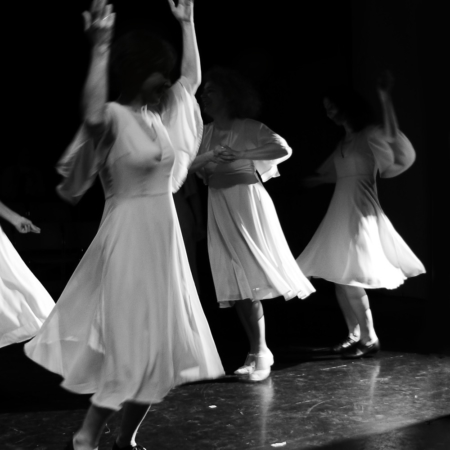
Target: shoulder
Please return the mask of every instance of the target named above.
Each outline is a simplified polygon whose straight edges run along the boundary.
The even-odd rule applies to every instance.
[[[188,96],[193,96],[195,93],[193,88],[189,80],[186,77],[182,76],[175,81],[167,92],[168,97],[175,96],[173,97],[179,98],[189,94]]]
[[[105,106],[105,115],[107,120],[111,120],[115,121],[120,120],[121,117],[124,117],[130,115],[129,111],[127,107],[117,102],[108,102]]]
[[[243,118],[245,119],[239,119],[245,127],[249,129],[253,129],[258,130],[265,126],[263,123],[253,119],[247,118]]]
[[[384,133],[382,127],[377,125],[372,125],[365,128],[360,132],[361,136],[361,137],[370,142],[371,141],[381,140],[384,139]]]

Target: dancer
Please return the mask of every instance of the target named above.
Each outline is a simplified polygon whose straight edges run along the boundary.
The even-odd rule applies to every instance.
[[[209,188],[208,205],[208,246],[211,266],[217,297],[220,307],[236,306],[238,315],[250,342],[250,351],[243,366],[235,372],[251,381],[261,381],[268,377],[274,360],[265,340],[265,322],[261,300],[283,296],[287,299],[308,297],[315,290],[299,269],[285,239],[272,200],[261,183],[279,175],[277,165],[290,157],[292,151],[284,139],[256,120],[249,119],[258,111],[259,102],[253,88],[238,74],[230,69],[216,68],[208,72],[202,98],[205,113],[214,120],[205,127],[200,151],[189,170],[200,172]]]
[[[77,202],[99,173],[103,185],[106,201],[100,228],[61,296],[55,309],[36,338],[25,346],[26,353],[32,360],[63,377],[62,387],[79,394],[93,393],[90,407],[82,425],[67,446],[79,450],[90,450],[97,448],[106,420],[116,411],[123,408],[123,420],[113,449],[144,449],[134,441],[137,431],[151,404],[160,402],[170,389],[183,383],[222,376],[224,371],[196,292],[173,203],[172,192],[179,188],[187,174],[187,169],[199,146],[202,124],[194,94],[200,82],[200,67],[193,21],[193,2],[180,0],[177,6],[169,0],[173,15],[181,23],[184,47],[180,79],[171,88],[168,76],[175,62],[174,52],[169,44],[146,32],[132,32],[120,38],[112,47],[111,62],[121,93],[119,101],[106,104],[107,82],[106,75],[114,17],[111,6],[103,0],[94,0],[90,13],[84,13],[87,31],[92,39],[92,59],[83,95],[85,123],[57,166],[64,179],[58,190],[61,196],[72,203]]]
[[[0,226],[0,348],[8,345],[25,341],[32,338],[37,333],[55,305],[54,301],[23,261],[3,231]],[[0,202],[0,217],[8,221],[21,233],[40,233],[40,229],[29,220],[21,216]]]
[[[345,130],[345,136],[332,154],[318,170],[318,174],[306,181],[311,186],[326,182],[336,183],[335,191],[327,212],[318,229],[305,249],[297,259],[299,266],[306,275],[321,278],[335,283],[336,295],[349,331],[348,337],[332,348],[333,352],[349,358],[358,358],[378,352],[380,345],[374,327],[369,301],[365,289],[383,288],[394,289],[403,283],[405,279],[425,272],[424,267],[395,230],[382,210],[377,196],[376,181],[377,172],[384,178],[397,176],[411,166],[415,159],[415,153],[410,141],[399,131],[390,93],[393,83],[393,77],[388,72],[379,79],[378,92],[383,111],[383,127],[372,126],[370,108],[358,94],[346,89],[332,89],[325,96],[323,102],[328,117],[336,124]]]

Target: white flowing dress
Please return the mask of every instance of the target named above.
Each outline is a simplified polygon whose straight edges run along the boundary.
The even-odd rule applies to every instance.
[[[369,288],[383,288],[394,289],[403,283],[405,279],[424,273],[425,268],[394,228],[380,206],[376,186],[376,176],[378,171],[382,177],[388,172],[394,160],[394,151],[398,151],[409,158],[408,167],[414,161],[415,153],[411,143],[400,131],[394,144],[387,141],[381,129],[374,127],[368,127],[357,134],[349,144],[338,147],[318,171],[325,181],[336,183],[334,194],[325,217],[307,246],[297,259],[299,266],[307,276],[318,277],[338,284]]]
[[[292,152],[286,141],[263,124],[252,119],[234,120],[231,131],[222,132],[217,129],[213,139],[214,129],[213,123],[206,125],[199,154],[214,150],[215,145],[226,145],[236,150],[256,148],[273,142],[289,152],[285,157],[271,161],[237,160],[231,163],[222,164],[208,163],[201,172],[205,182],[209,185],[208,206],[208,246],[211,268],[217,297],[220,307],[231,307],[235,301],[244,299],[261,300],[282,296],[287,300],[297,297],[305,298],[315,291],[312,285],[299,269],[285,239],[273,202],[256,174],[257,170],[263,182],[279,175],[277,164],[289,158]]]
[[[8,345],[25,341],[35,336],[55,305],[53,299],[27,266],[0,227],[0,348]]]
[[[79,394],[95,393],[90,401],[97,406],[118,410],[126,400],[146,404],[160,402],[170,389],[179,384],[222,376],[224,371],[194,285],[172,197],[186,177],[188,166],[197,153],[202,127],[198,106],[186,80],[182,78],[169,91],[165,108],[160,115],[143,110],[141,114],[116,103],[107,104],[107,110],[114,133],[106,133],[96,149],[84,125],[59,164],[59,171],[66,179],[59,187],[59,194],[75,203],[92,183],[99,172],[106,200],[100,228],[61,296],[53,312],[39,333],[25,348],[26,354],[37,363],[63,376],[62,387]]]

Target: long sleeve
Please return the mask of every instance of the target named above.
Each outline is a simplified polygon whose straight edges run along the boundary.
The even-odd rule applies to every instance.
[[[107,107],[107,122],[105,130],[99,139],[95,139],[88,125],[83,124],[78,131],[75,137],[58,162],[56,168],[57,171],[63,178],[62,182],[57,186],[57,193],[65,200],[72,204],[76,204],[93,184],[97,175],[105,161],[109,151],[113,144],[114,140],[114,131],[115,125],[113,109],[109,104]]]
[[[396,138],[392,143],[387,139],[380,127],[375,127],[370,133],[368,137],[368,143],[374,155],[379,173],[382,178],[390,178],[399,175],[408,169],[414,163],[416,155],[413,146],[407,137],[399,130]],[[402,161],[401,165],[396,161]]]
[[[201,140],[203,129],[203,124],[198,104],[190,89],[188,80],[182,77],[174,85],[170,90],[168,94],[169,96],[162,114],[162,120],[175,151],[175,160],[172,175],[172,189],[174,193],[183,185],[188,173],[188,169],[198,152]]]
[[[249,137],[249,141],[256,147],[260,147],[269,144],[275,144],[281,147],[287,151],[286,155],[280,158],[272,160],[254,160],[254,164],[256,169],[260,175],[263,182],[265,182],[274,177],[279,177],[280,175],[277,166],[281,163],[289,158],[292,154],[292,150],[284,138],[274,132],[264,124],[253,120],[247,119],[245,123],[245,132]]]

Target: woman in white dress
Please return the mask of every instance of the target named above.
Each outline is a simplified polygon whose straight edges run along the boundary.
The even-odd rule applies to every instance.
[[[84,124],[58,164],[58,170],[64,178],[57,192],[68,201],[76,203],[99,174],[106,200],[100,228],[61,296],[53,312],[37,336],[24,349],[32,360],[63,377],[62,387],[79,394],[94,393],[84,422],[67,446],[71,449],[90,450],[97,448],[106,420],[116,411],[123,408],[123,420],[113,449],[144,449],[135,442],[137,430],[152,403],[160,402],[172,387],[188,382],[221,377],[224,372],[194,285],[171,193],[179,188],[187,175],[188,166],[196,154],[201,139],[202,121],[194,94],[200,82],[200,67],[194,29],[192,1],[180,0],[177,6],[169,0],[173,13],[182,27],[184,47],[180,79],[171,87],[168,76],[175,62],[173,50],[166,42],[146,32],[132,32],[122,37],[112,46],[111,62],[121,94],[118,102],[106,103],[107,87],[107,70],[114,19],[111,6],[103,0],[94,0],[90,13],[85,13],[86,28],[92,39],[92,60],[83,96]]]
[[[251,86],[232,70],[216,68],[208,72],[202,98],[205,113],[214,120],[205,127],[200,150],[190,169],[201,174],[209,188],[208,203],[208,246],[210,261],[219,307],[235,306],[250,343],[250,350],[244,365],[235,372],[251,381],[261,381],[269,376],[274,358],[265,341],[265,323],[261,300],[282,296],[287,300],[297,297],[305,298],[315,290],[299,269],[285,239],[272,200],[261,183],[279,175],[277,165],[290,157],[292,151],[284,139],[263,124],[250,118],[258,109],[258,100]]]
[[[331,350],[348,358],[358,358],[378,352],[380,345],[374,327],[369,301],[365,289],[385,288],[394,289],[403,283],[405,279],[425,272],[424,267],[395,230],[382,210],[377,196],[376,181],[377,174],[384,178],[394,177],[408,169],[415,160],[415,152],[409,140],[399,130],[390,95],[393,80],[387,72],[380,80],[378,91],[383,110],[383,127],[370,126],[370,108],[355,92],[343,89],[330,90],[324,97],[324,106],[328,117],[345,130],[345,136],[332,154],[318,170],[318,174],[307,181],[310,186],[328,182],[337,184],[327,212],[318,229],[305,249],[297,259],[299,266],[306,275],[321,278],[335,283],[337,298],[349,331],[349,336]]]
[[[26,265],[11,243],[6,235],[0,227],[0,348],[8,345],[25,341],[32,338],[38,331],[52,310],[55,304],[52,298]],[[0,202],[0,217],[8,221],[21,233],[40,233],[40,229],[29,220],[21,216]]]

